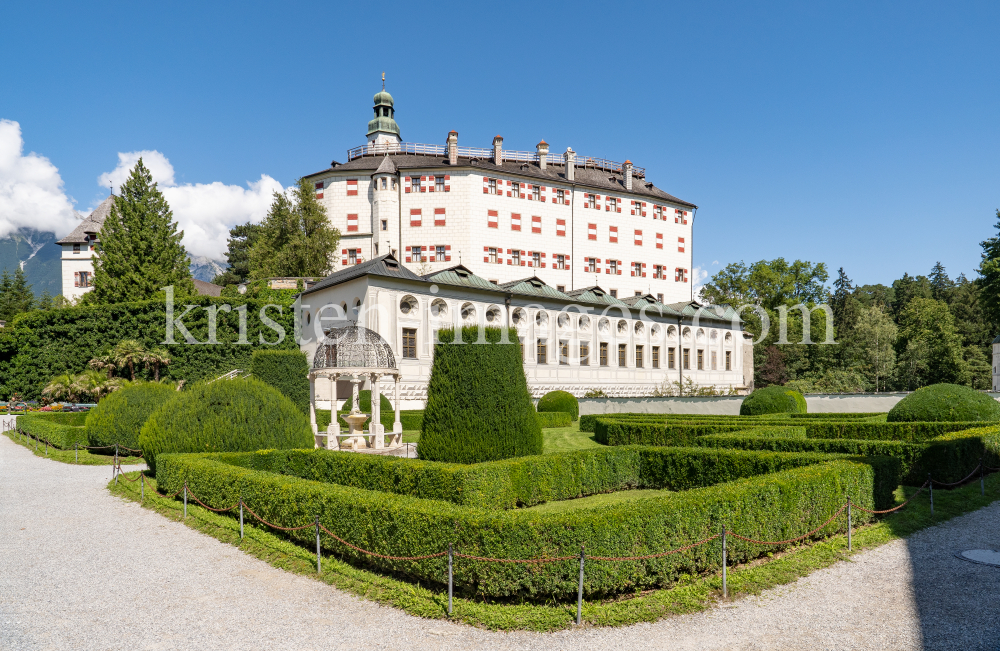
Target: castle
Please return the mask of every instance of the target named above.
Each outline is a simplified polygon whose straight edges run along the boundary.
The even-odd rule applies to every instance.
[[[311,357],[326,331],[351,320],[376,332],[387,341],[398,359],[404,407],[420,407],[425,399],[436,329],[464,325],[510,326],[518,330],[529,388],[536,397],[557,388],[579,395],[596,391],[619,397],[642,396],[676,383],[744,392],[753,384],[752,351],[737,313],[728,306],[705,306],[692,300],[692,231],[697,207],[648,183],[643,167],[575,154],[571,148],[555,156],[543,140],[533,152],[504,150],[502,136],[494,137],[491,149],[459,147],[457,132],[448,133],[444,146],[403,142],[391,95],[383,90],[374,96],[374,117],[368,124],[366,143],[347,152],[347,161],[306,177],[342,238],[333,274],[302,292],[300,317],[305,333],[301,348]],[[334,395],[331,387],[316,386],[317,396]],[[346,396],[346,384],[335,395]]]

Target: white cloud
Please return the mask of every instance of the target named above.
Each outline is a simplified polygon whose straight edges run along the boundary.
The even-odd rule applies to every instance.
[[[123,152],[118,152],[119,164],[113,171],[102,174],[98,177],[98,183],[104,188],[114,188],[115,194],[128,178],[131,171],[141,157],[144,165],[151,173],[154,181],[158,183],[161,188],[175,186],[174,168],[164,154],[155,150],[141,150],[143,151]]]
[[[197,256],[206,256],[215,260],[223,260],[227,245],[229,229],[238,224],[263,221],[272,201],[272,192],[283,192],[281,184],[270,176],[262,174],[258,181],[248,183],[246,188],[236,185],[228,185],[218,182],[207,184],[187,184],[161,189],[172,209],[179,226],[184,232],[183,243],[190,254]]]
[[[713,266],[718,265],[719,265],[719,261],[718,260],[714,260],[712,263]]]
[[[223,260],[227,246],[229,229],[238,224],[249,222],[259,222],[265,217],[272,200],[272,193],[285,191],[280,182],[263,173],[258,181],[248,182],[246,187],[215,182],[176,185],[174,167],[164,154],[156,150],[118,152],[119,164],[113,171],[101,174],[97,181],[105,188],[112,184],[117,189],[126,179],[140,157],[169,204],[180,229],[184,231],[183,245],[191,255],[208,257],[214,260]]]
[[[59,236],[65,235],[76,226],[80,217],[74,212],[72,200],[64,193],[62,180],[57,167],[46,158],[35,153],[23,154],[23,140],[19,123],[14,121],[0,119],[0,237],[5,237],[23,227],[55,232]]]
[[[693,292],[694,299],[699,302],[702,302],[702,291],[704,286],[704,282],[708,277],[708,271],[699,267],[695,267],[692,274]]]

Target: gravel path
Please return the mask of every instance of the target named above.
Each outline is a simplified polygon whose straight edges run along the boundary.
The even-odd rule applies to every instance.
[[[1000,548],[1000,502],[949,523],[858,555],[790,585],[710,611],[622,629],[591,628],[546,635],[527,633],[502,634],[413,617],[357,598],[307,578],[288,574],[177,523],[112,496],[104,488],[111,475],[110,467],[71,466],[35,457],[6,438],[0,436],[0,650],[13,651],[44,649],[199,649],[521,649],[951,649],[996,651],[1000,646],[1000,569],[961,561],[952,555],[957,549]]]

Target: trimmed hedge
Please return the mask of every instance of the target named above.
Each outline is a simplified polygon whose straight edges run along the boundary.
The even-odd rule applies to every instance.
[[[806,453],[789,454],[765,452],[624,446],[611,448],[599,448],[467,465],[412,460],[374,455],[361,455],[324,450],[261,451],[254,455],[233,455],[233,462],[254,469],[319,481],[485,508],[509,509],[609,492],[639,488],[682,490],[828,461],[837,457]],[[230,457],[217,457],[225,462]]]
[[[145,461],[152,472],[156,472],[158,455],[168,452],[253,451],[264,449],[313,448],[314,442],[308,419],[291,400],[272,387],[254,378],[219,381],[197,385],[180,393],[176,398],[162,405],[152,413],[141,430],[139,440]]]
[[[754,391],[741,402],[740,415],[757,415],[783,413],[794,414],[799,413],[803,414],[807,412],[805,398],[797,391],[780,386],[772,385]]]
[[[638,421],[660,423],[681,421],[686,422],[718,422],[726,424],[737,424],[741,423],[752,424],[763,421],[768,422],[785,420],[789,418],[791,414],[770,414],[758,416],[718,415],[688,414],[659,414],[637,413],[587,414],[580,417],[580,430],[586,432],[594,432],[597,419],[608,419]]]
[[[965,386],[941,383],[920,388],[897,403],[888,413],[887,422],[959,422],[982,421],[1000,421],[1000,402],[985,394]]]
[[[309,365],[305,354],[297,350],[259,350],[252,353],[250,364],[250,371],[253,376],[274,387],[296,404],[304,414],[309,414],[310,385],[308,377],[309,371]]]
[[[572,425],[572,415],[565,412],[547,411],[549,412],[538,412],[537,414],[540,426],[544,428],[568,427]]]
[[[579,419],[579,406],[577,398],[565,391],[558,390],[546,393],[538,402],[537,407],[537,412],[562,412],[569,413],[573,422]]]
[[[595,440],[606,445],[691,445],[695,438],[703,435],[729,433],[756,428],[748,428],[747,423],[734,420],[653,422],[641,420],[610,418],[598,418],[595,427]],[[837,438],[867,440],[892,440],[912,442],[925,442],[943,434],[975,427],[982,423],[892,423],[870,422],[860,418],[846,421],[801,421],[795,425],[806,428],[806,438],[831,439]],[[769,426],[765,421],[761,426]]]
[[[497,511],[295,478],[220,462],[211,455],[166,454],[158,458],[160,491],[171,493],[185,485],[210,507],[226,508],[241,498],[261,517],[285,527],[310,523],[318,515],[322,524],[344,540],[381,554],[412,556],[442,552],[451,541],[457,551],[478,556],[519,559],[566,555],[573,560],[543,565],[487,562],[463,559],[456,563],[454,578],[459,591],[491,598],[522,597],[537,599],[576,594],[579,550],[584,545],[590,555],[631,556],[671,550],[716,534],[723,525],[743,535],[766,540],[790,539],[816,528],[842,507],[846,494],[865,508],[884,508],[890,503],[892,487],[880,486],[875,477],[899,462],[885,457],[863,460],[839,460],[643,499],[561,513],[540,513],[529,510]],[[591,597],[667,586],[681,577],[719,570],[718,544],[709,544],[678,554],[639,561],[588,564],[583,591]],[[328,551],[357,564],[439,585],[445,580],[447,559],[443,557],[418,561],[398,561],[368,556],[323,535],[322,540]],[[731,539],[728,554],[733,563],[746,562],[784,546],[762,546]],[[315,532],[310,528],[289,533],[290,538],[306,545],[315,545]],[[818,538],[844,529],[847,521],[840,517],[814,536]],[[856,521],[865,522],[870,517],[859,510]]]
[[[428,386],[428,398],[423,418],[418,454],[421,459],[450,462],[472,463],[541,454],[543,446],[541,429],[527,386],[516,329],[464,327],[458,331],[451,329],[440,330],[434,349],[433,364]]]
[[[154,410],[164,403],[178,396],[176,388],[169,385],[157,383],[136,383],[127,386],[112,393],[101,400],[89,413],[86,419],[86,432],[90,446],[111,446],[118,445],[134,449],[139,449],[139,433],[143,425]]]
[[[759,426],[730,433],[728,436],[744,436],[762,438],[797,439],[800,440],[806,440],[806,428],[799,426]]]
[[[393,406],[388,399],[385,394],[380,394],[380,422],[385,428],[386,432],[391,432],[394,424],[395,415]],[[371,400],[371,390],[361,390],[359,393],[359,410],[369,415],[369,420],[364,423],[367,428],[371,420],[372,409]],[[341,410],[338,411],[338,415],[342,429],[348,426],[343,417],[349,413],[353,407],[353,394],[345,402]]]
[[[74,422],[73,419],[58,419],[51,417],[57,414],[33,414],[17,415],[16,428],[41,441],[46,441],[51,445],[60,449],[72,449],[76,446],[83,447],[87,446],[88,442],[85,428],[81,425],[60,424],[59,420]],[[76,416],[79,414],[58,414],[58,416]]]

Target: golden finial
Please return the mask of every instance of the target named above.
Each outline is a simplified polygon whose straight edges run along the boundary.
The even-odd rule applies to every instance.
[[[385,82],[385,73],[383,70],[382,75],[382,89],[384,92]]]

